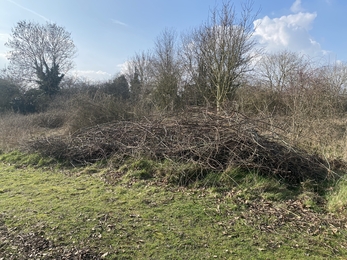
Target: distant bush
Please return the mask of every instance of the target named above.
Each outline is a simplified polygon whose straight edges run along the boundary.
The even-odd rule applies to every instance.
[[[27,114],[41,112],[45,111],[49,105],[52,101],[49,96],[45,95],[43,91],[38,89],[33,88],[26,91],[15,98],[12,103],[12,109],[16,112],[18,112],[22,114]]]
[[[116,99],[125,100],[130,98],[129,84],[128,83],[124,75],[120,75],[113,80],[107,83],[105,83],[100,86],[100,90],[107,94],[114,96]]]
[[[21,94],[21,91],[19,86],[12,83],[7,80],[3,79],[0,78],[0,112],[5,112],[3,111],[11,110],[15,101],[15,100],[19,98]]]
[[[70,116],[69,118],[68,127],[70,132],[74,132],[81,128],[92,126],[117,120],[126,120],[131,118],[130,108],[126,102],[119,100],[112,96],[101,92],[97,92],[92,98],[90,95],[83,93],[76,96],[70,100],[69,112]]]
[[[68,119],[67,112],[68,111],[56,110],[50,110],[46,112],[37,114],[33,118],[33,124],[40,127],[45,128],[53,129],[62,127]]]
[[[265,115],[269,115],[284,116],[290,114],[290,109],[287,104],[285,96],[278,93],[269,89],[260,88],[252,86],[244,86],[237,91],[236,99],[235,99],[239,107],[239,111],[246,114],[250,116]]]

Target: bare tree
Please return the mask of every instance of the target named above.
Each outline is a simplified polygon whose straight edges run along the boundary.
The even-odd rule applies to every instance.
[[[345,112],[347,79],[347,67],[345,63],[339,62],[334,63],[325,65],[319,67],[314,70],[310,79],[310,86],[311,90],[310,101],[310,106],[313,107],[315,99],[321,116],[327,116],[331,117],[336,115],[340,113],[344,114]]]
[[[166,29],[158,36],[155,42],[154,56],[153,63],[153,73],[155,81],[154,100],[157,106],[161,109],[166,109],[170,108],[172,110],[176,107],[178,100],[178,91],[180,79],[180,66],[178,58],[178,49],[176,45],[176,34],[174,30]]]
[[[277,113],[284,113],[291,118],[292,124],[292,130],[300,132],[303,126],[309,120],[313,118],[332,117],[344,111],[344,106],[345,98],[343,94],[347,83],[347,68],[345,64],[339,63],[323,66],[306,56],[298,53],[285,50],[281,52],[263,55],[256,68],[256,75],[261,83],[260,85],[265,91],[267,98],[263,98],[265,106],[263,107],[271,108],[272,112]]]
[[[337,96],[343,94],[341,93],[346,93],[347,87],[347,64],[342,62],[334,62],[336,63],[325,65],[327,66],[323,66],[317,70],[317,81],[324,84],[326,88],[332,95]]]
[[[127,79],[130,84],[131,95],[133,98],[133,100],[143,100],[147,94],[151,91],[153,83],[153,53],[149,52],[142,51],[141,53],[136,53],[133,58],[128,61],[124,72],[123,72]]]
[[[7,54],[10,61],[9,69],[13,75],[23,81],[38,84],[40,89],[50,95],[55,94],[59,89],[59,84],[64,76],[73,66],[72,59],[76,52],[76,48],[71,38],[71,34],[61,27],[54,23],[49,23],[42,25],[33,22],[21,21],[12,29],[12,35],[5,45],[13,49]]]
[[[267,54],[263,55],[257,65],[257,73],[262,83],[262,85],[276,92],[293,91],[298,88],[305,83],[302,81],[308,80],[311,69],[311,62],[303,55],[285,50],[280,52],[276,53]]]
[[[226,100],[233,99],[235,92],[240,85],[241,78],[250,68],[252,60],[257,53],[255,49],[256,41],[252,38],[254,30],[253,22],[256,16],[252,11],[253,1],[248,1],[242,5],[241,17],[238,17],[234,6],[228,2],[223,4],[221,10],[216,9],[212,11],[211,16],[207,22],[184,38],[182,55],[186,69],[189,73],[191,84],[195,84],[207,100],[214,104],[219,112]]]

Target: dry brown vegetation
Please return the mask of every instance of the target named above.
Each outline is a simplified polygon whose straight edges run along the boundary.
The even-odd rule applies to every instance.
[[[330,177],[338,177],[337,173],[344,164],[340,157],[334,156],[333,152],[342,154],[341,148],[328,143],[339,140],[343,131],[329,124],[329,129],[325,134],[322,128],[318,127],[316,133],[313,129],[319,125],[319,121],[308,125],[295,138],[289,126],[283,119],[281,124],[273,118],[251,118],[234,111],[229,114],[219,115],[203,109],[186,109],[183,113],[162,117],[156,115],[140,120],[123,120],[110,122],[82,128],[71,134],[56,134],[37,137],[22,143],[22,148],[31,152],[38,152],[43,155],[70,162],[72,164],[89,164],[112,157],[116,157],[120,160],[131,157],[145,157],[159,161],[168,160],[176,162],[191,163],[199,166],[202,171],[223,171],[231,167],[254,171],[264,174],[273,175],[293,183],[297,183],[309,179],[320,181]]]
[[[168,89],[160,89],[156,84],[161,78],[157,74],[149,75],[147,82],[136,71],[127,78],[122,75],[107,83],[93,84],[88,83],[80,84],[75,83],[64,89],[53,99],[46,98],[47,108],[40,113],[23,115],[14,113],[2,114],[0,134],[0,145],[3,150],[19,149],[34,152],[73,164],[88,164],[114,157],[120,160],[131,157],[145,157],[160,161],[167,160],[179,163],[192,163],[202,171],[222,171],[231,167],[273,175],[291,182],[297,183],[307,179],[322,180],[331,177],[337,177],[345,166],[347,157],[346,146],[346,135],[347,123],[345,119],[347,100],[345,93],[343,79],[345,75],[345,67],[336,65],[326,67],[310,66],[303,58],[294,53],[283,52],[276,56],[269,55],[255,71],[256,73],[247,75],[240,81],[236,91],[230,99],[227,95],[222,107],[217,107],[212,96],[200,91],[199,83],[186,83],[180,96],[176,89],[171,101]],[[157,63],[150,59],[145,63],[138,62],[134,67],[143,66],[149,69]],[[267,69],[262,72],[262,66],[270,66],[272,70]],[[179,80],[173,80],[170,84],[178,85]],[[162,98],[162,103],[158,104],[158,97]]]

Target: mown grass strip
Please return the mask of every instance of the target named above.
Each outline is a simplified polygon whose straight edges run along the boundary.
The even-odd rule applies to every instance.
[[[347,256],[346,229],[335,230],[328,225],[318,228],[316,234],[312,231],[293,215],[289,211],[284,211],[291,220],[280,221],[276,210],[284,206],[286,202],[282,200],[272,201],[270,206],[260,206],[256,203],[267,205],[263,198],[248,195],[246,186],[232,189],[227,193],[219,193],[216,189],[207,187],[193,188],[159,185],[154,178],[143,180],[136,178],[136,174],[130,171],[112,185],[103,182],[104,169],[94,170],[71,171],[55,169],[51,170],[28,166],[23,167],[2,163],[0,167],[0,212],[3,223],[13,234],[27,234],[33,232],[52,242],[54,246],[68,248],[76,247],[83,248],[87,247],[97,251],[99,257],[126,259],[261,259],[278,258],[285,259],[314,257],[318,258]],[[11,254],[23,258],[10,241],[0,241],[4,256]],[[48,256],[50,252],[48,248],[41,251]],[[308,210],[308,214],[316,214]],[[249,185],[255,185],[250,180]]]

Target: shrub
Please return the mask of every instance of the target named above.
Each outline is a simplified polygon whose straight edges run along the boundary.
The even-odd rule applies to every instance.
[[[58,110],[49,110],[49,111],[35,115],[33,117],[33,124],[34,124],[40,127],[45,128],[53,129],[62,127],[64,125],[68,118],[67,117],[67,113],[66,111]]]
[[[12,106],[13,110],[22,114],[27,114],[45,111],[49,105],[51,101],[49,97],[45,95],[43,91],[38,89],[29,89],[23,93],[12,102]]]
[[[3,112],[12,109],[13,103],[21,94],[20,87],[6,80],[0,78],[0,112]]]
[[[68,124],[68,128],[70,132],[74,132],[82,128],[92,126],[109,122],[117,120],[125,120],[131,118],[131,114],[129,112],[128,106],[126,102],[115,99],[113,96],[98,92],[92,98],[87,94],[81,94],[71,99],[70,104],[69,111],[70,115]]]

